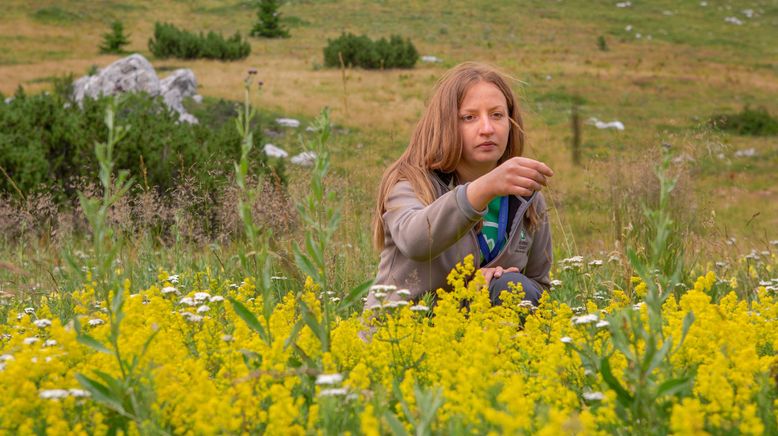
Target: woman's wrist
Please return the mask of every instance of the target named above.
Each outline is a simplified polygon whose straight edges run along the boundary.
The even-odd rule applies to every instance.
[[[485,210],[487,206],[494,196],[491,192],[489,184],[484,177],[480,177],[467,185],[466,189],[467,199],[476,211],[481,211]]]

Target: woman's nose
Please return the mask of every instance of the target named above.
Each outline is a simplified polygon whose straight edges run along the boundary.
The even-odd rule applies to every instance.
[[[493,133],[494,133],[494,127],[492,123],[492,119],[491,121],[488,116],[486,117],[482,117],[482,120],[480,128],[480,133],[484,135],[489,135]]]

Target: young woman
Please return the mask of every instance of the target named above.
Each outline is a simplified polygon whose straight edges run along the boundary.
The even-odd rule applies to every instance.
[[[552,259],[551,238],[544,199],[540,191],[554,172],[540,161],[522,157],[525,138],[522,119],[516,99],[505,77],[491,66],[474,63],[463,63],[448,71],[440,80],[407,148],[400,158],[385,171],[380,185],[373,225],[374,244],[381,252],[379,270],[375,283],[409,290],[414,301],[426,292],[449,287],[445,280],[452,268],[471,253],[487,280],[492,304],[500,304],[499,295],[512,282],[522,283],[526,299],[536,305],[541,293],[549,287],[549,271]],[[372,307],[377,301],[372,291],[367,298],[366,307]],[[389,299],[399,299],[399,295],[391,294]]]

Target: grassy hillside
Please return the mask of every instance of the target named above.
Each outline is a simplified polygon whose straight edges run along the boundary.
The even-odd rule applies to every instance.
[[[778,194],[774,173],[778,159],[775,137],[746,137],[709,131],[706,121],[714,114],[739,111],[744,105],[761,106],[778,115],[778,47],[778,5],[772,1],[709,2],[637,1],[622,9],[613,1],[527,1],[469,2],[413,1],[406,2],[292,1],[280,9],[293,37],[283,40],[251,39],[252,54],[243,62],[153,60],[146,45],[155,21],[167,21],[190,30],[248,33],[256,15],[249,1],[152,1],[7,0],[0,21],[0,92],[9,95],[20,85],[31,91],[47,89],[53,77],[71,72],[80,76],[93,65],[104,66],[118,57],[97,55],[100,38],[113,19],[122,19],[130,35],[130,50],[145,54],[160,71],[183,66],[194,70],[204,96],[240,99],[245,69],[255,66],[266,85],[256,104],[279,113],[310,118],[324,106],[331,106],[334,121],[351,129],[334,143],[334,164],[343,185],[353,187],[346,224],[359,232],[365,231],[374,191],[383,168],[400,153],[436,79],[449,67],[467,59],[492,62],[516,77],[515,88],[522,97],[531,141],[528,154],[548,162],[557,174],[549,192],[559,214],[554,233],[574,239],[580,250],[609,250],[638,207],[628,207],[644,190],[660,143],[670,144],[685,159],[677,195],[681,215],[693,221],[699,233],[717,242],[736,235],[745,249],[774,239],[778,221]],[[414,70],[369,71],[349,70],[343,83],[341,71],[321,69],[323,45],[345,30],[377,37],[397,33],[411,38],[421,53],[443,58],[442,64],[418,64]],[[573,166],[570,156],[570,107],[573,97],[583,98],[582,119],[621,120],[627,128],[622,132],[583,126],[583,166]],[[756,148],[757,157],[735,157],[736,150]],[[598,37],[604,38],[608,51],[598,48]],[[742,24],[726,22],[727,17],[736,17]],[[622,208],[626,216],[614,217]]]

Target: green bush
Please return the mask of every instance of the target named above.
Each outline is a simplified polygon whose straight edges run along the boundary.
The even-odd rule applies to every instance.
[[[364,35],[359,36],[344,32],[339,38],[332,40],[328,40],[328,45],[324,49],[324,64],[328,67],[337,67],[341,65],[340,55],[345,65],[351,67],[361,67],[367,69],[402,68],[413,68],[419,57],[417,50],[409,39],[404,39],[397,35],[392,35],[388,40],[384,38],[374,41]]]
[[[81,108],[58,94],[43,94],[28,96],[20,89],[9,104],[0,104],[0,164],[17,187],[26,195],[40,189],[61,192],[68,199],[75,194],[70,186],[73,179],[97,182],[98,165],[94,156],[94,143],[105,140],[107,129],[103,121],[107,99],[85,99]],[[131,126],[128,134],[114,152],[117,171],[127,169],[139,184],[147,184],[162,193],[172,190],[183,178],[193,178],[206,187],[225,182],[211,174],[231,174],[234,162],[240,158],[240,138],[232,121],[234,115],[217,123],[202,122],[196,125],[178,123],[178,114],[169,110],[159,98],[151,98],[144,93],[126,94],[116,114],[118,124]],[[270,168],[262,150],[255,150],[251,157],[253,174],[277,173],[283,171],[276,168]],[[15,189],[8,177],[0,176],[0,192],[15,193]],[[261,130],[257,123],[253,128],[255,141],[261,141]]]
[[[711,117],[710,121],[710,125],[717,129],[731,131],[741,135],[763,136],[778,135],[778,121],[763,107],[752,109],[747,105],[740,113],[732,114],[722,114]]]
[[[253,36],[268,38],[287,38],[290,36],[288,30],[280,24],[281,17],[278,11],[280,6],[277,0],[259,0],[258,4],[257,21],[251,31],[250,35]]]
[[[239,32],[226,40],[221,34],[210,32],[206,35],[193,33],[179,29],[171,24],[156,22],[154,36],[149,41],[148,46],[153,55],[159,58],[166,58],[195,59],[202,58],[224,60],[236,60],[246,58],[250,53],[251,48],[249,43],[243,40]]]
[[[120,54],[124,53],[124,48],[129,42],[128,35],[124,35],[124,27],[122,22],[117,20],[112,23],[112,31],[103,34],[103,41],[99,48],[101,54]]]

